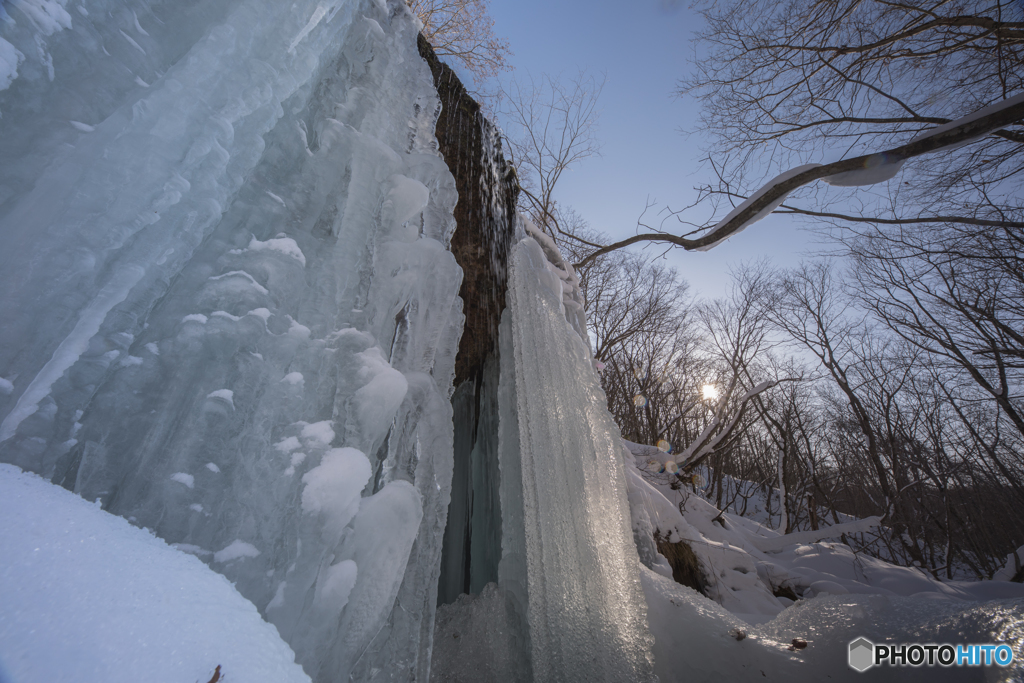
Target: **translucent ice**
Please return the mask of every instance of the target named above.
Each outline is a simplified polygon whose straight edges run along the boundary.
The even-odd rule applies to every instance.
[[[546,254],[533,238],[526,237],[515,246],[510,263],[510,321],[503,330],[511,337],[511,365],[511,372],[502,376],[515,386],[499,392],[504,401],[515,398],[515,406],[501,405],[501,436],[513,439],[514,449],[502,448],[502,487],[519,485],[522,504],[512,509],[502,523],[521,526],[522,532],[511,528],[507,545],[511,565],[504,574],[515,592],[524,588],[534,681],[654,681],[647,611],[639,575],[640,566],[632,534],[618,430],[609,414],[585,342],[567,319],[561,287],[552,287]]]
[[[433,129],[439,105],[429,70],[416,51],[417,23],[401,0],[181,0],[172,4],[150,0],[21,0],[2,5],[13,21],[0,20],[0,378],[0,461],[18,463],[147,528],[221,572],[276,625],[305,669],[317,680],[407,675],[427,679],[440,550],[452,468],[451,380],[462,316],[458,292],[462,273],[447,247],[453,227],[454,181],[438,151]]]

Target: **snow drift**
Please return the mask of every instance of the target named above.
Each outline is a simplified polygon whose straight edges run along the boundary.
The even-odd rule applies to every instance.
[[[98,683],[151,680],[209,681],[218,665],[224,677],[258,683],[308,683],[309,679],[295,662],[293,653],[250,602],[244,599],[224,577],[214,572],[197,559],[167,546],[163,541],[63,489],[9,465],[0,466],[0,564],[0,680],[22,683]],[[224,561],[245,562],[244,554]]]

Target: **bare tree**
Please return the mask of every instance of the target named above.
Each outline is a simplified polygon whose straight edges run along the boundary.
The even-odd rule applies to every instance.
[[[1024,346],[1021,335],[1021,283],[1012,268],[1001,267],[1003,260],[1020,258],[1004,254],[994,260],[986,257],[985,245],[967,245],[960,239],[960,249],[951,249],[946,245],[920,242],[917,235],[897,239],[892,235],[879,233],[849,242],[859,297],[880,322],[913,347],[930,355],[930,365],[950,379],[942,384],[948,399],[955,407],[958,403],[949,387],[964,381],[972,382],[997,407],[1002,417],[1024,438]],[[1024,487],[1018,473],[1024,462],[1017,453],[1000,454],[996,448],[984,447],[989,459],[1024,502]],[[969,419],[965,424],[974,429],[979,444],[986,443]]]
[[[814,355],[845,397],[851,414],[864,439],[864,447],[882,497],[877,503],[884,519],[891,520],[899,507],[899,490],[892,481],[891,467],[884,460],[884,452],[858,377],[856,347],[865,337],[860,320],[851,313],[852,305],[832,279],[832,266],[826,262],[799,268],[783,278],[775,295],[765,301],[762,313],[780,329]]]
[[[511,53],[508,42],[498,38],[493,34],[493,22],[488,13],[487,0],[407,0],[407,4],[423,24],[422,33],[439,57],[450,57],[480,80],[510,69],[507,60]]]
[[[681,91],[701,97],[705,106],[700,128],[710,141],[707,161],[718,180],[701,188],[701,199],[732,209],[722,221],[694,222],[689,209],[652,229],[595,251],[595,255],[643,241],[659,241],[691,250],[708,248],[774,210],[833,220],[838,224],[887,223],[910,226],[940,222],[965,226],[1024,228],[1018,190],[1024,163],[1024,43],[1024,6],[1008,0],[928,0],[913,3],[887,0],[799,0],[781,5],[770,0],[708,2],[700,6],[708,27],[698,37],[706,49]],[[888,181],[902,172],[901,183],[889,183],[886,192],[870,194],[805,187],[819,179],[839,188]],[[931,161],[904,166],[904,161],[929,153]],[[805,162],[822,157],[840,160],[818,165]],[[779,173],[767,185],[757,179]]]
[[[555,236],[572,236],[576,234],[563,225],[555,195],[555,189],[563,174],[584,159],[599,154],[601,148],[595,134],[599,113],[597,104],[605,81],[581,71],[566,81],[546,75],[536,79],[529,77],[525,80],[513,78],[501,95],[500,117],[513,153],[513,160],[520,180],[522,209],[538,227]],[[577,237],[577,241],[588,243],[585,239]]]

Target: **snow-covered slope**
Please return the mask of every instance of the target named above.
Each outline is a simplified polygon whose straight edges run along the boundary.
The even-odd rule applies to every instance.
[[[936,681],[1020,681],[1024,675],[1020,660],[1021,644],[1024,639],[1024,598],[972,603],[922,597],[889,597],[878,595],[844,595],[822,596],[795,604],[768,623],[752,626],[699,593],[645,568],[642,575],[651,629],[656,641],[654,648],[656,668],[661,683],[681,683],[685,681],[918,681],[925,683]],[[874,643],[1010,643],[1017,656],[1013,667],[877,667],[860,674],[847,666],[848,643],[862,636]],[[807,644],[799,648],[792,646],[794,638]]]
[[[856,552],[834,540],[843,529],[849,534],[877,524],[877,519],[851,521],[834,527],[782,535],[753,520],[719,510],[697,494],[670,485],[670,476],[653,474],[664,468],[646,466],[669,457],[654,447],[625,442],[623,449],[635,538],[646,566],[642,573],[659,677],[665,683],[696,674],[701,681],[717,677],[732,680],[761,674],[768,680],[855,680],[861,675],[846,667],[847,645],[861,635],[875,642],[970,643],[1008,642],[1019,649],[1024,639],[1024,585],[1004,581],[939,581],[917,568],[897,566]],[[671,565],[655,548],[654,533],[671,543],[683,541],[697,556],[709,598],[674,581]],[[939,668],[875,670],[872,675],[888,680],[1005,680],[1024,674],[1020,657],[1011,669],[991,669],[988,674]],[[794,637],[808,642],[805,649],[789,648]],[[783,591],[798,598],[777,597]],[[693,652],[706,654],[695,661]]]
[[[703,498],[684,487],[671,488],[671,477],[647,466],[650,462],[669,457],[655,448],[626,441],[626,465],[636,534],[652,535],[656,530],[669,542],[686,541],[701,560],[711,596],[725,608],[750,622],[763,622],[793,603],[791,599],[773,596],[783,591],[804,599],[820,595],[870,594],[890,596],[928,595],[963,601],[978,601],[1008,598],[1024,598],[1024,585],[1002,581],[939,581],[920,568],[898,566],[852,550],[838,540],[842,533],[860,533],[879,524],[878,518],[848,521],[842,524],[783,535],[751,518],[719,510]],[[658,555],[647,562],[655,570],[672,577],[668,563]],[[763,518],[764,502],[757,503],[756,497],[752,506]]]
[[[309,678],[295,662],[294,653],[257,611],[223,576],[214,572],[196,558],[172,548],[163,541],[63,489],[8,464],[0,468],[0,681],[16,683],[132,683],[138,681],[209,681],[219,666],[223,680],[274,683],[309,683]],[[247,562],[242,553],[224,561]]]

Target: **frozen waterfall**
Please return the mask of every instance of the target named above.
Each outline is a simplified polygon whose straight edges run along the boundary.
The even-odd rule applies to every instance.
[[[525,599],[529,623],[533,672],[536,681],[654,681],[647,615],[627,500],[619,430],[607,410],[585,338],[585,327],[576,327],[571,280],[547,258],[540,244],[528,235],[516,245],[512,258],[509,316],[502,331],[509,371],[503,374],[500,395],[502,441],[500,449],[504,530],[502,582]]]
[[[520,229],[515,246],[499,239],[486,257],[499,276],[489,291],[464,291],[454,235],[461,197],[434,133],[442,101],[417,46],[418,24],[401,0],[17,0],[0,6],[0,461],[37,473],[195,555],[231,580],[291,646],[304,670],[316,681],[428,680],[439,582],[451,596],[497,581],[510,628],[503,635],[523,678],[544,681],[652,681],[651,647],[615,432],[592,370],[571,288],[540,244]],[[472,372],[456,368],[468,358],[463,327],[482,302],[491,332]],[[466,545],[445,550],[446,563],[469,568],[440,580],[454,470],[461,479],[453,536],[477,526]],[[502,180],[493,130],[480,143],[487,188]],[[453,394],[460,418],[471,413],[472,433],[453,429]],[[509,258],[510,304],[498,332]],[[460,471],[454,454],[465,452],[469,466]],[[486,201],[509,203],[497,190]]]

